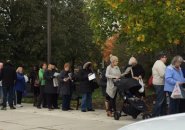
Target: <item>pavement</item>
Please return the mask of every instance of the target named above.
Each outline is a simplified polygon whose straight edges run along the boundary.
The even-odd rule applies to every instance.
[[[30,104],[22,104],[25,106],[21,108],[17,108],[16,110],[11,110],[7,109],[6,111],[0,110],[0,130],[116,130],[119,128],[124,126],[135,122],[141,120],[140,118],[135,120],[130,117],[131,116],[121,117],[119,121],[117,121],[110,117],[107,117],[105,111],[103,110],[97,110],[94,112],[90,112],[82,113],[81,111],[77,110],[69,111],[65,112],[60,110],[48,111],[48,109],[39,109],[35,108]]]

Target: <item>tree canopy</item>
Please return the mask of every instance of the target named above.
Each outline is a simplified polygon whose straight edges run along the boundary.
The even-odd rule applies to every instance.
[[[27,64],[27,65],[40,63],[38,62],[42,61],[46,61],[47,57],[47,0],[0,0],[0,56],[1,60],[9,59],[18,64]],[[92,31],[88,24],[89,16],[83,11],[84,3],[82,0],[51,0],[51,19],[52,27],[51,25],[52,57],[52,61],[57,63],[61,65],[65,62],[69,62],[78,63],[85,60],[99,61],[100,53],[98,45],[92,42]]]
[[[107,38],[111,37],[115,34],[119,34],[119,39],[118,37],[117,43],[125,44],[124,48],[126,53],[131,55],[136,54],[140,54],[151,53],[163,50],[167,50],[167,52],[172,53],[183,53],[184,49],[185,23],[184,25],[185,17],[185,1],[183,0],[123,0],[91,0],[86,3],[86,10],[90,16],[90,21],[89,23],[94,33],[94,41],[100,44],[104,44]]]

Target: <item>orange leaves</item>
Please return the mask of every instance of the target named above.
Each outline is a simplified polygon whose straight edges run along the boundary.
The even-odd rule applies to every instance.
[[[109,59],[110,53],[111,55],[114,48],[114,45],[119,37],[119,34],[116,34],[106,40],[105,45],[104,43],[103,57],[105,61],[108,61]]]

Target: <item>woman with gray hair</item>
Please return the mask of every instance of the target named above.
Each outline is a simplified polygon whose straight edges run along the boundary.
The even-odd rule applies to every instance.
[[[175,56],[172,61],[170,65],[166,68],[165,75],[165,81],[164,92],[165,90],[168,94],[170,98],[169,110],[169,114],[174,114],[179,113],[179,107],[180,99],[175,99],[171,98],[171,95],[176,84],[180,85],[180,86],[185,83],[185,77],[184,79],[183,75],[180,65],[181,67],[182,62],[184,61],[182,57],[180,56]]]
[[[112,108],[114,112],[115,110],[116,112],[116,98],[117,88],[118,87],[114,86],[113,79],[119,79],[121,76],[121,72],[118,66],[118,57],[111,55],[110,56],[110,60],[111,64],[108,66],[106,70],[107,84],[106,92],[110,98],[110,105],[108,109],[107,114],[108,116],[112,116]]]

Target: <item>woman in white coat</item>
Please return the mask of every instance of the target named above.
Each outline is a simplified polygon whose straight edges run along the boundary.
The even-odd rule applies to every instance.
[[[110,106],[107,112],[107,115],[111,116],[112,114],[112,110],[115,111],[116,111],[116,102],[117,88],[118,87],[114,86],[113,79],[119,79],[121,76],[121,72],[118,66],[118,57],[111,55],[110,56],[110,60],[111,64],[108,66],[106,70],[107,84],[106,92],[110,98]]]

